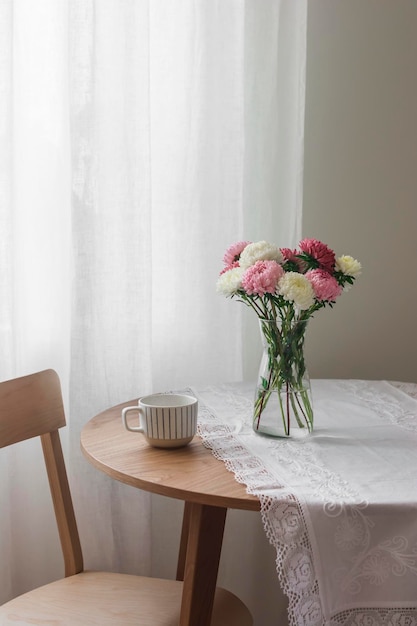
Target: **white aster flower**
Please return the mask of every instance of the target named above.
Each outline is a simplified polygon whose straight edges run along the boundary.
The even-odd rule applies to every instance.
[[[265,241],[260,241],[258,242],[248,244],[241,253],[239,261],[241,267],[246,269],[253,265],[258,261],[263,260],[272,260],[282,264],[283,260],[283,256],[279,248]]]
[[[336,259],[336,270],[340,271],[344,274],[351,276],[355,278],[361,274],[361,263],[352,257],[348,255],[343,255]]]
[[[297,272],[286,272],[279,282],[278,285],[278,291],[286,300],[294,302],[295,307],[300,310],[306,310],[315,303],[313,287],[310,282],[304,275]]]
[[[217,291],[221,293],[227,297],[234,295],[240,288],[242,283],[242,277],[245,271],[240,267],[236,267],[222,273],[219,277],[217,281],[216,287]]]

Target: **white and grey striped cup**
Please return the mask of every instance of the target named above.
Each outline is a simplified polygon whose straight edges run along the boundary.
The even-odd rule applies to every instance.
[[[180,394],[153,394],[138,399],[138,405],[124,408],[122,412],[122,420],[125,428],[129,431],[144,434],[149,444],[155,447],[174,448],[187,445],[196,435],[198,407],[198,400],[192,396]],[[128,413],[135,411],[139,413],[139,426],[131,426],[127,419]]]

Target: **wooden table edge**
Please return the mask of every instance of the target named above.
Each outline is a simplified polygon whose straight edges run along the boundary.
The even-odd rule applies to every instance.
[[[83,454],[90,464],[113,479],[144,491],[193,503],[250,511],[260,511],[260,501],[255,495],[247,493],[245,485],[237,481],[232,471],[227,468],[223,461],[216,458],[208,447],[204,445],[203,440],[198,436],[186,447],[191,449],[200,446],[207,454],[206,463],[222,464],[225,473],[230,474],[230,478],[233,489],[240,494],[231,496],[216,494],[209,494],[197,490],[189,491],[183,488],[152,481],[137,475],[133,476],[107,464],[98,458],[96,454],[90,450],[91,446],[85,441],[88,434],[93,431],[96,424],[102,421],[107,422],[113,420],[121,425],[121,411],[124,407],[137,405],[137,399],[121,403],[99,413],[91,419],[83,426],[80,437],[80,446]],[[155,454],[168,455],[176,454],[176,450],[151,449],[143,438],[135,441],[136,434],[129,433],[135,443],[134,448],[142,449],[151,454],[155,450]]]

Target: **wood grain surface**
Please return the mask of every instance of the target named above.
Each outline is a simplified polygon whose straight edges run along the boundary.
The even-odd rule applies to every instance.
[[[138,404],[136,399],[111,408],[92,418],[84,427],[81,434],[81,448],[85,456],[92,465],[117,480],[143,490],[190,502],[222,507],[256,511],[260,509],[259,500],[254,496],[247,493],[245,486],[237,482],[232,472],[228,471],[224,463],[215,458],[210,450],[203,445],[201,440],[197,435],[186,447],[175,449],[163,449],[151,447],[142,434],[129,432],[123,426],[121,416],[122,408]]]

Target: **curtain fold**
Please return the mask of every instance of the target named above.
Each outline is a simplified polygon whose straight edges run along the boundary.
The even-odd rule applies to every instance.
[[[42,1],[35,8],[29,0],[1,0],[0,5],[0,321],[0,376],[2,380],[48,367],[57,368],[63,380],[64,394],[68,400],[70,310],[70,294],[68,283],[70,264],[70,187],[67,59],[67,22],[64,2]],[[58,550],[48,553],[49,538],[54,538],[58,549],[58,534],[51,516],[52,510],[45,473],[34,469],[42,461],[39,442],[25,442],[15,449],[0,451],[1,518],[0,523],[0,601],[47,580],[61,569]]]
[[[176,506],[114,482],[91,467],[80,453],[79,439],[82,426],[94,415],[109,406],[151,392],[243,379],[254,375],[259,349],[256,323],[239,307],[216,294],[215,285],[225,249],[235,241],[265,239],[287,247],[295,245],[301,232],[306,0],[221,1],[187,0],[37,0],[35,10],[32,0],[0,0],[0,295],[1,379],[52,366],[61,376],[69,425],[65,433],[66,452],[87,566],[143,573],[174,572],[175,549],[163,550],[154,537],[173,542],[167,511],[171,511],[177,532],[181,510]],[[49,505],[32,498],[29,514],[23,512],[21,481],[30,474],[29,492],[37,493],[45,478],[33,470],[40,454],[32,441],[16,452],[0,451],[0,503],[3,511],[11,503],[11,516],[0,519],[0,601],[61,574],[58,549],[45,560],[43,551],[53,531]],[[32,553],[24,578],[9,577],[3,564],[19,561],[25,547]],[[226,568],[223,575],[239,588],[238,574]],[[252,554],[248,567],[256,571],[256,555]],[[40,529],[41,539],[35,547],[32,538]],[[241,517],[235,524],[256,524]]]

